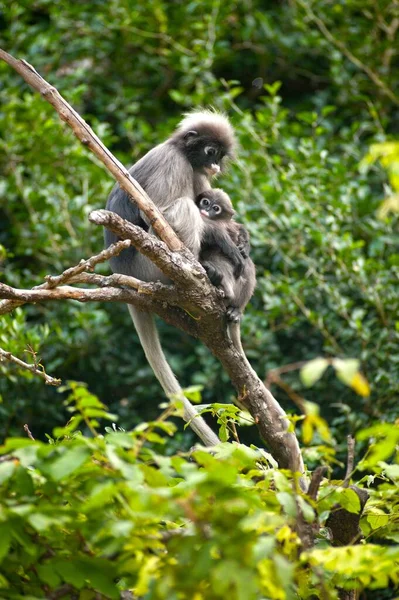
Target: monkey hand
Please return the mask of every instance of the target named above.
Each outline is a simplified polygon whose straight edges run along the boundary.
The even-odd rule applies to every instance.
[[[237,244],[237,249],[238,249],[242,257],[242,258],[246,259],[249,258],[249,249],[247,243]]]
[[[215,287],[217,287],[221,284],[223,277],[223,275],[210,263],[203,263],[203,267],[204,267],[211,282]]]

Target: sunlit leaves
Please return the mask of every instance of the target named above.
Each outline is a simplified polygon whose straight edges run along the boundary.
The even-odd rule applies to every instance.
[[[336,358],[328,359],[320,357],[307,362],[301,369],[300,374],[302,382],[308,387],[313,386],[322,376],[329,365],[333,366],[337,376],[341,381],[353,389],[358,394],[365,397],[370,396],[370,387],[366,379],[359,370],[361,362],[357,359],[344,359]]]

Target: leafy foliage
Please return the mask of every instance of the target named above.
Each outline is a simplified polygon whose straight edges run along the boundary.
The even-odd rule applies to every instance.
[[[399,556],[397,548],[381,545],[383,539],[394,540],[399,536],[398,506],[395,483],[399,475],[380,465],[367,476],[372,499],[361,523],[371,544],[331,548],[328,531],[323,525],[338,502],[350,512],[359,513],[359,497],[351,490],[324,483],[316,503],[300,491],[287,473],[272,467],[261,450],[238,444],[223,444],[212,452],[197,448],[192,454],[165,455],[167,437],[174,433],[174,425],[165,419],[143,424],[129,433],[113,427],[107,428],[105,435],[98,435],[97,413],[92,410],[101,403],[84,388],[72,383],[69,404],[89,425],[95,437],[86,438],[70,424],[47,443],[21,438],[10,438],[1,449],[3,459],[0,465],[1,566],[0,593],[7,598],[48,597],[62,589],[68,593],[78,592],[82,598],[93,598],[96,592],[104,598],[117,599],[123,590],[131,589],[137,598],[162,599],[185,597],[205,599],[231,598],[235,600],[309,598],[336,598],[335,587],[378,590],[399,582]],[[322,526],[314,548],[302,553],[297,529],[298,509],[310,524]],[[383,439],[370,446],[373,454],[383,453]]]
[[[358,359],[371,387],[370,397],[363,400],[329,375],[308,391],[293,371],[284,377],[295,392],[321,405],[321,412],[338,434],[365,426],[371,418],[393,415],[398,391],[397,362],[397,254],[395,248],[395,216],[379,222],[375,214],[383,199],[383,174],[377,167],[359,174],[358,166],[369,144],[386,139],[394,106],[397,81],[393,74],[392,49],[393,7],[378,7],[373,3],[310,3],[302,1],[266,7],[260,0],[250,3],[193,2],[188,5],[157,0],[151,6],[144,3],[50,3],[42,0],[8,4],[3,13],[3,46],[29,61],[56,85],[126,165],[169,133],[181,111],[194,105],[211,103],[229,111],[240,138],[238,161],[221,183],[235,201],[241,220],[250,229],[259,285],[243,325],[245,345],[257,372],[320,356]],[[93,157],[71,135],[48,104],[30,90],[6,64],[0,65],[6,95],[0,115],[1,165],[5,175],[0,188],[0,240],[5,281],[24,288],[41,282],[44,274],[56,272],[101,248],[101,234],[86,221],[88,212],[103,205],[112,182]],[[152,414],[160,393],[133,334],[127,313],[120,308],[71,303],[24,310],[26,324],[16,336],[7,319],[2,325],[3,345],[20,353],[30,345],[39,353],[47,371],[62,378],[83,380],[123,418],[126,427]],[[62,424],[57,392],[29,379],[15,382],[13,367],[4,368],[13,380],[0,380],[4,433],[18,431],[24,420],[33,420],[42,436],[50,423]],[[231,400],[225,376],[206,350],[178,333],[164,338],[175,370],[184,384],[203,384],[205,401]],[[29,329],[46,324],[46,337],[31,343]],[[276,389],[278,400],[289,409],[293,408],[284,391]],[[375,73],[384,85],[375,85]],[[362,64],[352,60],[348,49]]]

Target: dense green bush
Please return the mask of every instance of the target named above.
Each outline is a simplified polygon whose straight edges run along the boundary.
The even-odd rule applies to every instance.
[[[271,458],[262,450],[234,444],[223,444],[213,453],[200,448],[191,454],[165,455],[164,450],[176,427],[164,417],[155,422],[142,424],[129,434],[109,426],[105,435],[98,435],[98,417],[114,419],[99,401],[85,389],[72,383],[68,403],[73,415],[67,427],[57,429],[47,443],[21,438],[10,439],[1,449],[0,478],[1,499],[0,576],[0,596],[8,599],[73,597],[118,599],[122,590],[132,590],[135,598],[174,600],[180,598],[249,600],[338,599],[336,587],[367,589],[375,600],[387,587],[399,584],[399,550],[390,543],[398,541],[397,496],[398,466],[386,464],[399,440],[398,429],[391,425],[381,425],[359,434],[362,439],[376,439],[358,466],[358,471],[368,470],[361,482],[369,487],[370,497],[361,524],[368,543],[355,546],[331,547],[326,521],[338,502],[352,514],[360,510],[359,498],[351,488],[323,483],[316,502],[301,493],[287,472],[275,469]],[[315,547],[302,552],[298,531],[299,510],[317,534]],[[81,422],[86,422],[95,437],[85,437],[78,431]]]
[[[392,217],[379,221],[375,214],[383,196],[381,171],[375,167],[367,173],[357,171],[371,141],[384,141],[395,105],[395,61],[392,40],[394,17],[392,6],[378,7],[372,2],[320,3],[314,6],[301,0],[267,7],[259,0],[254,2],[130,3],[51,3],[42,1],[12,3],[3,9],[3,47],[32,62],[94,126],[97,132],[126,165],[168,134],[184,108],[211,103],[229,112],[240,137],[238,161],[220,183],[231,193],[241,218],[251,231],[254,257],[258,271],[258,288],[244,323],[245,348],[259,373],[322,354],[358,358],[373,388],[370,399],[362,400],[329,375],[310,392],[303,390],[296,372],[284,377],[294,390],[319,403],[323,412],[340,434],[366,424],[370,418],[393,418],[398,389],[397,275],[398,257]],[[106,173],[59,121],[52,108],[35,95],[7,65],[0,64],[4,92],[0,118],[3,179],[0,190],[0,242],[5,247],[2,257],[4,281],[23,287],[39,283],[47,272],[56,272],[101,248],[101,233],[87,223],[87,213],[103,205],[112,183]],[[3,346],[20,354],[30,345],[40,354],[48,372],[81,380],[122,415],[126,427],[152,413],[161,395],[134,336],[127,314],[121,307],[70,304],[36,307],[1,322],[0,337]],[[28,377],[16,379],[13,370],[3,364],[1,385],[3,434],[19,431],[24,419],[35,424],[38,435],[63,418],[56,393]],[[179,333],[164,339],[174,366],[184,384],[203,383],[205,400],[222,401],[232,395],[226,379],[206,350]],[[275,390],[287,410],[293,408],[285,393]]]
[[[391,413],[398,393],[396,312],[397,258],[392,220],[377,221],[376,212],[383,194],[380,171],[359,174],[358,165],[372,140],[383,140],[394,105],[386,91],[396,83],[392,73],[388,25],[393,25],[390,5],[378,10],[373,3],[317,4],[317,16],[340,43],[328,39],[306,3],[281,4],[265,9],[262,3],[201,3],[109,4],[46,3],[11,3],[3,12],[4,47],[31,61],[86,117],[105,141],[127,165],[169,132],[182,109],[210,102],[229,111],[240,136],[239,161],[221,183],[231,193],[243,221],[251,231],[259,279],[258,288],[244,324],[245,346],[259,372],[322,354],[359,357],[373,388],[371,399],[361,401],[334,379],[325,378],[306,396],[322,404],[322,411],[342,432]],[[101,233],[87,224],[87,212],[103,205],[112,183],[97,162],[71,136],[48,105],[30,91],[16,74],[3,64],[4,100],[0,116],[3,178],[1,189],[0,240],[8,257],[2,262],[6,282],[26,287],[101,248]],[[125,334],[131,323],[121,307],[69,304],[30,308],[15,321],[3,319],[0,336],[5,348],[21,353],[29,344],[39,351],[49,373],[81,379],[122,415],[127,426],[134,422],[134,407],[143,415],[153,413],[153,399],[161,396],[134,337]],[[28,379],[15,378],[12,369],[1,367],[10,380],[1,379],[3,433],[18,431],[24,419],[34,422],[39,434],[63,417],[54,391]],[[204,349],[177,333],[165,340],[175,368],[184,383],[204,383],[206,400],[227,400],[231,393],[219,368]],[[384,82],[382,88],[338,46],[344,44]],[[286,378],[295,390],[303,393],[296,372]],[[255,77],[265,79],[266,90],[251,85]],[[292,408],[285,394],[277,392],[280,402]],[[243,86],[219,82],[238,78]],[[380,66],[376,44],[385,60]],[[375,44],[371,55],[365,41]],[[272,82],[280,78],[282,88]]]

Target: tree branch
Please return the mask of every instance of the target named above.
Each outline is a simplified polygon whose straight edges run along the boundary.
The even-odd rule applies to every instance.
[[[69,125],[78,139],[96,155],[131,198],[147,217],[154,230],[170,249],[175,251],[180,250],[183,246],[181,242],[166,220],[139,184],[103,144],[90,127],[66,101],[55,88],[42,78],[30,64],[23,60],[18,60],[0,48],[0,57],[22,76],[25,81],[45,98],[57,111],[61,119]]]
[[[123,240],[111,245],[106,249],[88,259],[84,260],[82,259],[79,264],[64,271],[61,275],[55,276],[46,276],[46,283],[44,283],[34,287],[33,289],[51,289],[67,281],[87,269],[89,270],[93,269],[96,265],[107,260],[113,256],[117,256],[123,250],[131,246],[131,240]],[[0,304],[0,315],[2,315],[10,312],[19,306],[23,305],[25,301],[19,300],[3,300]]]
[[[137,250],[148,258],[157,266],[161,269],[163,273],[177,283],[184,285],[193,284],[193,276],[201,275],[205,279],[205,271],[199,263],[196,263],[197,269],[193,268],[194,257],[186,248],[184,252],[175,253],[171,251],[164,242],[149,234],[139,227],[123,219],[115,213],[104,209],[91,212],[88,219],[93,223],[105,227],[116,234],[122,239],[126,239],[130,240]]]
[[[351,435],[347,435],[347,465],[346,472],[343,484],[343,487],[348,487],[349,485],[351,476],[354,468],[355,450],[355,439]]]
[[[43,379],[47,385],[58,386],[61,384],[61,380],[50,376],[45,372],[43,366],[39,364],[29,364],[21,360],[9,352],[4,350],[0,348],[0,362],[7,361],[11,362],[17,365],[22,369],[29,371],[34,374],[37,375]]]

